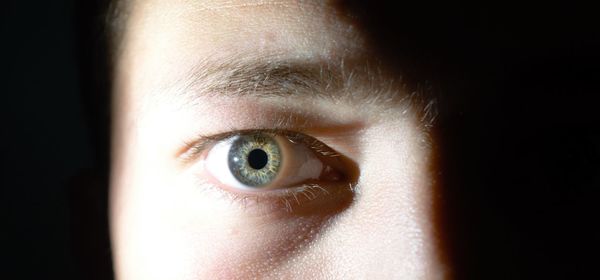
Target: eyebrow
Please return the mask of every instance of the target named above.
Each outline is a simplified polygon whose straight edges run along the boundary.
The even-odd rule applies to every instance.
[[[222,96],[237,97],[250,96],[260,98],[283,97],[337,99],[343,99],[353,102],[385,103],[399,99],[405,99],[402,93],[392,89],[393,79],[383,79],[381,72],[378,67],[373,67],[366,63],[361,64],[352,62],[352,67],[348,66],[348,62],[341,60],[337,62],[325,61],[266,58],[254,58],[215,60],[205,60],[198,63],[179,81],[183,86],[183,94],[193,99],[200,97],[217,97]]]

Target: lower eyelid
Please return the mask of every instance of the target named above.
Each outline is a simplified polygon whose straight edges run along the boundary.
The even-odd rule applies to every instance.
[[[189,175],[194,177],[193,181],[197,182],[196,188],[201,188],[209,193],[216,194],[218,198],[228,201],[233,206],[239,209],[243,212],[254,217],[283,217],[300,213],[305,214],[322,214],[350,204],[353,199],[356,183],[349,181],[329,182],[325,184],[320,184],[314,181],[283,189],[277,189],[261,192],[242,192],[234,190],[229,190],[227,186],[224,186],[204,170],[201,167],[200,170],[192,170]]]
[[[334,186],[324,186],[316,184],[305,184],[297,187],[261,193],[237,193],[228,191],[216,185],[209,183],[203,187],[207,187],[209,191],[217,193],[221,199],[225,199],[244,213],[255,218],[283,218],[300,214],[305,215],[312,215],[317,214],[322,215],[337,211],[347,207],[353,200],[354,194],[354,186],[350,184],[341,184]]]
[[[265,219],[265,221],[271,221],[274,219],[284,219],[301,216],[313,216],[317,215],[322,217],[332,215],[340,212],[349,207],[355,199],[355,195],[356,185],[349,183],[342,183],[334,185],[328,185],[308,184],[294,188],[287,189],[280,191],[271,192],[267,194],[263,193],[252,194],[236,193],[229,192],[215,185],[206,186],[219,195],[220,199],[225,200],[241,214],[246,215],[254,219]]]
[[[307,214],[316,213],[324,213],[345,207],[350,204],[354,196],[354,191],[359,173],[357,165],[351,160],[337,153],[335,157],[322,155],[314,155],[322,159],[324,163],[320,166],[321,170],[331,162],[334,169],[340,168],[343,176],[330,180],[323,181],[318,178],[311,178],[298,183],[294,187],[293,182],[287,187],[280,189],[264,189],[260,191],[242,191],[225,186],[221,183],[204,168],[203,158],[207,156],[207,151],[202,151],[199,156],[200,164],[195,164],[191,168],[195,178],[202,178],[203,183],[199,187],[204,188],[230,202],[252,216],[284,216],[299,213]],[[320,143],[327,150],[335,151],[328,146],[308,135],[304,139],[296,138],[300,143],[296,145],[313,141]],[[288,142],[286,133],[275,136]],[[293,135],[305,137],[298,133],[289,132]],[[280,184],[292,182],[289,180]],[[308,151],[312,148],[305,147]],[[266,133],[276,133],[270,131]]]

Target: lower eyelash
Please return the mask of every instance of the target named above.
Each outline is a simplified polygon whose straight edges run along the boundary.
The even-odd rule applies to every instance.
[[[307,201],[311,201],[315,199],[321,195],[327,195],[331,194],[324,188],[316,184],[306,184],[299,187],[290,190],[289,194],[279,198],[279,203],[285,206],[285,210],[292,213],[294,205],[299,206],[302,204],[303,198],[307,198]]]
[[[316,199],[324,195],[328,195],[331,193],[317,184],[302,184],[304,185],[284,189],[277,191],[272,191],[269,193],[252,194],[232,193],[229,194],[234,200],[240,202],[244,210],[251,210],[254,206],[262,207],[277,208],[273,210],[285,210],[285,212],[290,213],[296,208],[301,206],[305,203]]]
[[[336,195],[326,187],[313,183],[308,183],[297,186],[279,190],[271,191],[267,193],[236,193],[227,191],[217,186],[208,183],[209,187],[231,202],[245,211],[248,211],[255,215],[276,215],[281,213],[285,213],[289,214],[308,203],[317,199],[322,199],[330,195]],[[348,191],[354,192],[355,190],[353,185],[350,183],[346,186]],[[341,184],[331,188],[345,188]]]
[[[204,182],[205,189],[217,194],[225,200],[246,211],[250,212],[253,216],[289,214],[299,211],[320,211],[316,208],[328,205],[335,205],[342,197],[354,197],[356,181],[342,181],[319,184],[311,182],[289,187],[262,192],[251,193],[247,192],[233,192],[208,182]],[[181,156],[185,162],[194,159],[216,142],[233,136],[254,133],[268,133],[285,137],[291,142],[305,145],[318,155],[327,158],[339,157],[341,155],[318,140],[301,132],[273,129],[254,129],[234,131],[222,134],[204,137],[199,141],[190,144],[189,150]],[[320,200],[312,204],[318,207],[312,207],[309,203],[316,200]]]

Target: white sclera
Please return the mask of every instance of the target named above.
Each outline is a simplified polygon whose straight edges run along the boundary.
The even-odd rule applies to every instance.
[[[239,136],[235,136],[219,142],[211,148],[206,157],[204,161],[204,168],[221,183],[230,187],[245,190],[252,190],[253,188],[245,185],[240,182],[236,179],[232,173],[229,168],[228,159],[229,152],[233,142],[239,138]]]
[[[204,168],[215,178],[222,184],[232,188],[244,191],[258,191],[266,189],[273,189],[290,187],[309,179],[318,179],[323,169],[323,163],[315,155],[311,149],[302,144],[297,144],[290,142],[285,143],[286,147],[281,147],[281,152],[286,154],[282,155],[283,161],[278,175],[273,182],[265,187],[254,187],[248,186],[238,181],[230,171],[228,161],[229,152],[233,143],[240,137],[238,135],[219,142],[210,149],[203,163]],[[281,176],[282,173],[287,173],[286,177]],[[273,183],[279,184],[275,187]]]
[[[288,186],[310,179],[318,179],[320,176],[323,169],[323,162],[317,158],[312,150],[304,145],[292,143],[290,142],[291,147],[290,151],[292,155],[287,156],[292,158],[292,160],[288,160],[282,164],[282,170],[295,170],[292,172],[288,172],[288,176],[281,179],[280,185]]]

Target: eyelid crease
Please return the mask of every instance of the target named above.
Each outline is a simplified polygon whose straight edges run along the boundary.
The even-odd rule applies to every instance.
[[[313,137],[306,134],[300,131],[294,131],[283,129],[278,129],[269,128],[265,129],[249,129],[235,130],[208,136],[201,135],[197,137],[197,140],[186,144],[184,148],[177,154],[177,158],[181,160],[183,163],[187,163],[197,158],[201,154],[218,141],[222,141],[235,136],[262,133],[273,134],[273,135],[286,137],[291,143],[303,143],[312,150],[322,156],[331,157],[338,157],[340,154]]]
[[[289,129],[259,128],[253,129],[241,129],[210,135],[199,135],[183,149],[178,158],[185,164],[195,165],[218,142],[239,135],[258,133],[272,134],[286,138],[292,144],[302,144],[326,161],[331,160],[338,163],[333,168],[341,172],[341,177],[331,180],[324,179],[325,183],[320,179],[311,179],[290,187],[274,189],[263,192],[239,192],[227,190],[210,181],[203,181],[204,187],[199,189],[209,190],[249,213],[254,217],[264,216],[277,217],[284,217],[291,214],[296,215],[311,215],[316,212],[335,212],[351,203],[356,192],[360,171],[354,162],[311,135],[320,133],[313,133],[312,129],[308,128],[308,132],[301,130],[294,131]],[[194,171],[194,167],[188,170]]]

